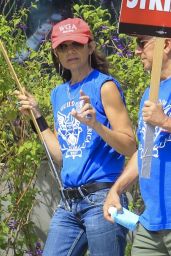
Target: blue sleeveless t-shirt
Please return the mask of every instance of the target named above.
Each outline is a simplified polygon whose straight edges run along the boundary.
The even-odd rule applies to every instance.
[[[141,194],[144,201],[145,206],[145,210],[140,217],[140,223],[147,229],[152,231],[156,231],[166,229],[171,229],[171,134],[165,130],[157,126],[156,125],[155,130],[154,141],[152,162],[151,165],[151,177],[147,179],[148,178],[143,178],[139,175],[140,187]],[[138,165],[139,173],[140,174],[142,166],[142,159],[144,152],[144,139],[146,127],[146,123],[142,120],[142,108],[144,105],[144,101],[148,99],[149,95],[149,87],[145,92],[142,98],[140,106],[138,131],[137,132],[139,142],[138,157]],[[161,82],[160,86],[159,95],[159,102],[163,105],[163,109],[166,114],[171,117],[171,78]]]
[[[91,104],[96,110],[96,117],[99,122],[110,128],[110,125],[105,113],[101,100],[101,86],[107,81],[113,81],[117,86],[123,101],[124,101],[123,96],[119,83],[112,77],[102,73],[97,70],[93,70],[89,75],[80,82],[70,86],[68,82],[62,84],[53,89],[51,95],[51,100],[53,108],[55,127],[58,134],[58,138],[63,158],[63,164],[61,172],[61,176],[64,187],[76,187],[87,183],[98,182],[112,182],[116,180],[122,171],[124,163],[124,156],[115,151],[115,149],[111,148],[93,129],[81,123],[71,115],[72,108],[76,108],[79,101],[80,93],[79,94],[81,88],[84,93],[90,97]]]

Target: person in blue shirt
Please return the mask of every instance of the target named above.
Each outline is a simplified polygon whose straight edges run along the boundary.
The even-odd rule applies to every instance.
[[[123,256],[126,244],[126,239],[127,229],[119,225],[110,223],[105,220],[103,216],[103,205],[106,195],[110,188],[120,175],[123,169],[125,159],[124,155],[130,156],[135,152],[136,146],[134,135],[128,115],[125,107],[123,94],[120,85],[117,80],[108,74],[108,66],[106,60],[101,54],[97,52],[93,36],[87,23],[81,19],[77,18],[70,18],[57,23],[53,28],[51,37],[52,43],[52,52],[54,63],[58,73],[60,73],[64,82],[53,89],[51,93],[51,100],[53,108],[55,133],[53,133],[48,127],[43,117],[33,96],[27,92],[23,95],[16,91],[21,105],[20,109],[22,113],[27,114],[29,109],[32,109],[46,143],[53,158],[61,168],[61,178],[64,189],[64,195],[69,205],[70,209],[65,208],[65,202],[61,200],[52,218],[46,243],[44,249],[43,256],[79,256],[84,255],[88,248],[91,255],[111,256],[109,255]],[[127,200],[125,194],[121,194],[122,205],[127,208]]]
[[[165,39],[161,77],[159,92],[159,98],[157,104],[149,100],[149,88],[146,89],[140,103],[139,117],[137,134],[139,143],[138,151],[134,153],[123,173],[111,189],[104,205],[104,216],[107,220],[112,221],[111,217],[108,212],[109,207],[113,204],[118,210],[122,209],[119,198],[119,195],[133,183],[139,177],[140,190],[145,206],[145,210],[140,216],[139,223],[132,250],[132,256],[167,256],[171,255],[171,173],[171,39]],[[136,54],[141,58],[145,71],[150,71],[152,67],[154,45],[155,43],[155,38],[148,36],[139,36],[137,39],[137,45]],[[150,176],[149,178],[144,177],[141,172],[142,168],[142,159],[145,153],[144,150],[144,140],[147,123],[155,127],[154,138]]]

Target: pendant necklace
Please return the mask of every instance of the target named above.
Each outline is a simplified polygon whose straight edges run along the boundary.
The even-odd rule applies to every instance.
[[[67,89],[66,87],[67,93],[67,95],[70,101],[74,100],[80,93],[80,89],[81,91],[83,87],[86,83],[88,79],[90,74],[91,74],[92,70],[91,70],[87,76],[81,81],[78,83],[75,95],[71,95],[71,92],[70,87],[74,85],[69,85],[71,84],[71,80],[67,85]],[[81,84],[81,88],[80,86]]]

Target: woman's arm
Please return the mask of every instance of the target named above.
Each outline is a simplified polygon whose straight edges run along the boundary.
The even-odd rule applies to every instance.
[[[136,151],[136,145],[135,138],[129,117],[117,87],[112,81],[108,81],[102,86],[101,93],[102,102],[107,117],[111,125],[111,129],[98,122],[96,118],[96,111],[90,103],[90,98],[81,91],[80,92],[80,96],[81,94],[80,100],[84,100],[84,105],[79,113],[74,110],[70,113],[81,122],[93,128],[111,147],[116,149],[116,151],[123,155],[130,156]],[[91,116],[91,118],[87,118],[87,116]]]
[[[62,155],[59,144],[57,137],[57,133],[58,132],[54,131],[54,134],[49,128],[42,132],[42,133],[44,140],[49,150],[51,155],[54,160],[58,165],[59,168],[61,168],[62,164]]]
[[[95,124],[94,128],[105,141],[112,147],[116,149],[116,151],[127,156],[131,156],[135,151],[136,149],[136,145],[135,138],[131,124],[128,114],[117,87],[116,86],[112,81],[110,81],[105,83],[102,87],[101,92],[102,104],[103,104],[106,115],[110,123],[112,129],[111,130],[106,127],[98,122]]]

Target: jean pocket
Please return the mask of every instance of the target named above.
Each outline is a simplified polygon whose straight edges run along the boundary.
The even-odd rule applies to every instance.
[[[86,195],[86,200],[92,205],[103,205],[106,197],[109,190],[109,188],[101,190],[100,190],[90,194],[87,196]]]

